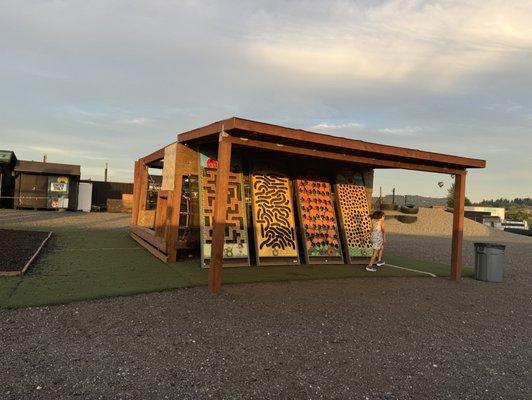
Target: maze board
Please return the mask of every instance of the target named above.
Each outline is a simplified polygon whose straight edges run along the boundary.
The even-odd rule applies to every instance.
[[[307,264],[326,264],[343,263],[340,240],[331,188],[331,186],[328,182],[317,180],[310,180],[296,179],[295,184],[296,196],[299,212],[301,230],[303,234],[305,257]]]
[[[370,236],[371,228],[371,220],[369,216],[369,207],[366,194],[365,187],[350,183],[337,183],[335,186],[336,195],[338,200],[341,228],[345,245],[347,249],[346,254],[349,263],[357,262],[356,257],[370,257],[373,253]]]
[[[254,172],[251,177],[253,200],[253,209],[257,255],[257,265],[299,263],[296,234],[289,178],[282,174],[271,172]]]
[[[240,172],[231,172],[229,175],[228,204],[227,208],[224,247],[224,266],[236,266],[249,265],[249,258],[246,214],[243,194],[242,175]],[[202,265],[207,267],[211,254],[213,223],[214,201],[216,197],[215,189],[217,176],[217,168],[218,164],[216,159],[205,154],[200,154],[200,193],[201,247]],[[241,171],[237,162],[232,168],[232,171]]]

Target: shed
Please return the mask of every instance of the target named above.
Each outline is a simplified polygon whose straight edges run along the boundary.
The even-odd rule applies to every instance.
[[[49,209],[62,209],[77,210],[78,189],[80,177],[80,166],[76,165],[42,162],[18,160],[15,167],[15,188],[14,195],[15,199],[14,208]]]
[[[223,266],[255,264],[259,266],[297,264],[365,263],[372,253],[371,245],[368,241],[369,219],[374,172],[380,169],[404,169],[453,175],[456,189],[452,239],[451,275],[454,280],[460,280],[462,265],[462,247],[466,174],[468,168],[485,168],[484,160],[373,143],[290,128],[236,117],[232,117],[177,135],[177,141],[137,160],[135,164],[134,199],[131,227],[131,236],[163,261],[175,261],[179,249],[199,248],[203,266],[209,268],[209,291],[219,292]],[[147,206],[151,167],[162,169],[163,184],[157,194],[157,205],[152,211]]]
[[[17,160],[14,152],[6,150],[0,150],[0,207],[11,208],[13,207],[14,181],[14,168]]]

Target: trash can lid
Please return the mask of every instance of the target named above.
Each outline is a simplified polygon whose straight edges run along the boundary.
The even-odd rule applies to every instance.
[[[493,243],[489,243],[478,242],[474,243],[475,248],[476,247],[482,247],[495,248],[503,250],[505,249],[506,245],[499,244]]]

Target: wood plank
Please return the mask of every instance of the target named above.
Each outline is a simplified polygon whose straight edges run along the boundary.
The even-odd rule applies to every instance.
[[[155,224],[156,210],[141,210],[139,213],[139,217],[137,226],[141,226],[142,227],[151,229],[155,229]]]
[[[156,248],[152,246],[149,242],[145,241],[142,237],[136,235],[135,233],[131,232],[130,235],[134,240],[151,253],[162,261],[167,263],[167,255],[163,253]]]
[[[174,182],[173,191],[169,193],[167,204],[167,211],[166,230],[165,234],[168,252],[168,262],[174,262],[177,260],[177,250],[179,246],[177,240],[180,216],[182,194],[183,176],[198,171],[197,158],[198,156],[196,152],[177,142],[176,149],[176,154],[174,168]]]
[[[138,223],[138,218],[140,207],[140,161],[136,160],[134,166],[134,178],[133,201],[133,206],[132,211],[131,226],[136,226]]]
[[[179,142],[184,142],[201,138],[210,135],[218,135],[222,130],[226,131],[230,130],[234,128],[234,122],[236,118],[234,117],[228,119],[215,122],[205,126],[193,129],[189,131],[179,134],[177,138]]]
[[[162,180],[161,189],[166,190],[173,190],[174,188],[175,173],[176,159],[176,150],[178,143],[174,143],[164,148],[164,160],[162,174]]]
[[[329,146],[337,146],[337,147],[396,156],[453,164],[459,166],[485,168],[485,161],[476,159],[450,155],[400,147],[371,143],[358,140],[316,133],[298,129],[294,129],[260,122],[235,118],[235,128],[238,129],[257,132],[274,136],[304,141]]]
[[[360,156],[349,155],[325,151],[321,151],[298,147],[285,145],[244,138],[231,137],[227,139],[236,145],[260,148],[287,153],[347,162],[360,164],[365,166],[394,168],[401,169],[406,169],[419,171],[434,172],[448,174],[463,174],[466,170],[449,169],[451,168],[429,166],[389,160],[382,160]]]
[[[46,243],[50,238],[52,236],[52,232],[49,232],[48,236],[45,238],[36,251],[20,272],[20,276],[24,275],[24,274],[31,264],[35,259],[38,255]]]
[[[449,168],[456,168],[460,169],[469,168],[485,168],[486,162],[483,160],[406,148],[379,144],[329,135],[311,132],[299,129],[289,128],[277,125],[233,117],[226,120],[216,122],[212,124],[186,132],[182,133],[178,135],[178,141],[182,143],[215,134],[220,131],[221,127],[225,125],[225,131],[236,129],[292,140],[312,143],[313,145],[332,146],[371,153],[389,156],[391,155],[401,158],[406,158],[436,162],[447,164]],[[371,158],[374,155],[367,155]]]
[[[464,224],[465,187],[466,174],[455,175],[455,194],[454,199],[453,222],[452,247],[451,262],[451,279],[457,281],[461,280],[461,275],[463,262],[462,257],[463,230]]]
[[[146,210],[147,197],[148,185],[149,185],[148,178],[148,167],[140,160],[139,173],[139,213]]]
[[[164,159],[164,152],[165,148],[163,147],[164,148],[159,149],[148,155],[140,159],[141,163],[145,165]]]
[[[165,232],[164,236],[166,243],[168,258],[168,262],[175,262],[177,258],[177,250],[176,241],[179,217],[179,209],[180,203],[178,199],[176,203],[176,197],[180,197],[181,185],[177,181],[174,191],[170,191],[166,204]],[[175,194],[179,190],[179,195]]]
[[[8,277],[21,276],[21,272],[19,271],[0,271],[0,277]]]
[[[231,158],[231,143],[226,136],[227,134],[222,130],[219,137],[218,154],[218,171],[216,183],[216,198],[214,203],[213,220],[213,228],[211,254],[209,273],[209,291],[212,293],[218,293],[221,287],[223,260],[223,251],[225,235],[225,229],[227,206],[227,197]]]
[[[154,228],[156,236],[163,237],[165,234],[167,207],[167,203],[169,194],[169,190],[162,190],[158,192],[157,208],[155,215],[155,223]]]
[[[177,143],[176,152],[176,162],[175,170],[176,176],[178,175],[182,176],[189,175],[198,175],[199,171],[199,154],[196,150],[189,147],[181,143]]]
[[[162,252],[166,254],[166,242],[164,238],[155,236],[155,232],[149,229],[137,226],[130,228],[130,232],[138,236],[148,243]]]

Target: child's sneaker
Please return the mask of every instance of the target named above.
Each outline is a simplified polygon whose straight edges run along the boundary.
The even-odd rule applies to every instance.
[[[384,265],[385,263],[385,261],[381,261],[383,260],[379,261],[375,264],[378,266],[379,266],[379,267]]]
[[[377,270],[376,268],[367,266],[366,269],[368,271],[372,272],[376,272]]]

